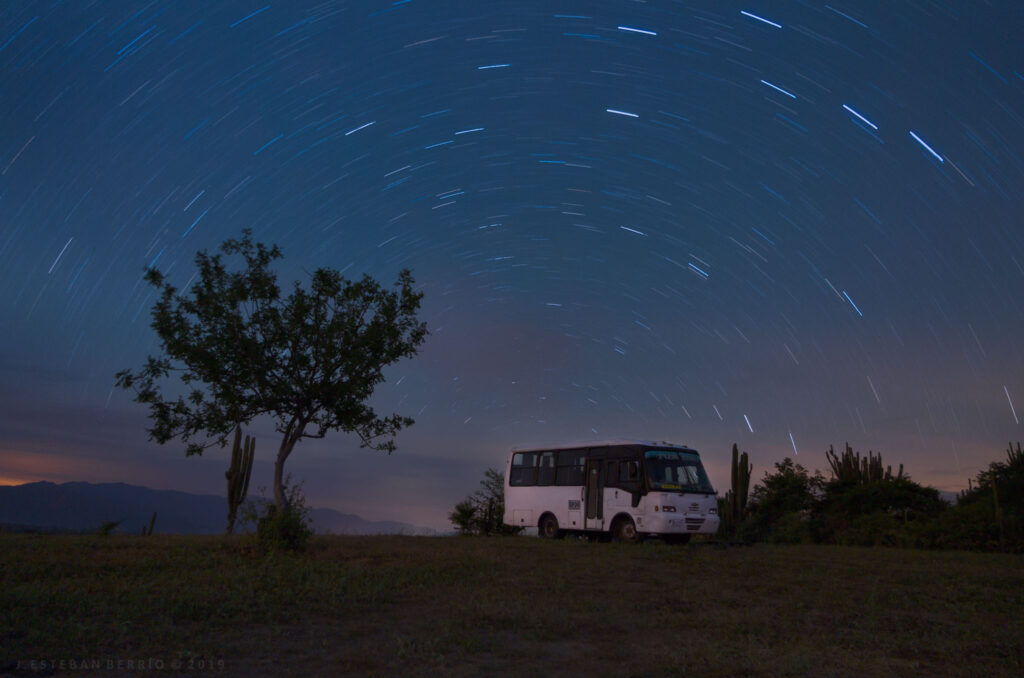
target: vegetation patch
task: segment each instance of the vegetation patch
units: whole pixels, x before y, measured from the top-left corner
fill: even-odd
[[[775,464],[751,492],[749,506],[745,501],[749,471],[744,475],[745,459],[741,460],[737,475],[737,447],[733,445],[733,488],[718,502],[723,520],[720,534],[727,538],[774,543],[818,543],[843,545],[962,549],[1024,553],[1024,452],[1019,441],[1015,449],[1011,444],[1006,453],[1006,461],[993,462],[975,478],[952,506],[941,499],[937,490],[917,484],[904,472],[902,464],[894,475],[890,466],[883,469],[881,456],[869,452],[865,458],[848,446],[840,456],[831,447],[825,454],[831,468],[831,478],[827,479],[818,471],[812,473],[789,458]]]

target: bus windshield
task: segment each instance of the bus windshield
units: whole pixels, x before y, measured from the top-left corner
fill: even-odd
[[[645,454],[645,462],[649,487],[654,491],[679,491],[715,494],[697,454],[668,450],[648,450]]]

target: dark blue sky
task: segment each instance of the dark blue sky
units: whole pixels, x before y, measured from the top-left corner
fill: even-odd
[[[186,460],[181,445],[146,442],[146,411],[112,386],[116,370],[137,366],[158,347],[147,316],[154,299],[140,276],[154,264],[183,287],[193,274],[192,256],[251,226],[257,239],[282,246],[285,282],[323,265],[389,282],[408,266],[425,294],[423,316],[432,332],[418,357],[393,367],[374,404],[417,418],[389,459],[340,434],[299,446],[288,465],[315,505],[443,527],[445,514],[512,445],[624,436],[685,442],[701,450],[715,485],[724,490],[731,443],[751,451],[757,477],[786,454],[821,469],[828,444],[878,451],[922,482],[956,489],[1022,435],[1024,284],[1024,4],[1013,2],[763,2],[177,3],[151,2],[4,3],[0,16],[0,472],[3,482],[50,480],[124,481],[198,492],[222,492],[225,451]],[[261,423],[254,485],[269,485],[275,438]]]

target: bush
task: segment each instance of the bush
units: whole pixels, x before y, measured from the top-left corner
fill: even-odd
[[[255,504],[247,505],[243,510],[243,523],[255,523],[257,545],[262,552],[283,551],[304,551],[314,533],[300,484],[286,487],[285,491],[288,498],[288,507],[279,513],[276,504],[265,500]]]
[[[911,518],[918,518],[935,516],[947,508],[947,504],[941,500],[939,493],[933,488],[923,487],[905,476],[901,478],[895,478],[858,485],[845,484],[833,481],[826,484],[823,502],[825,512],[841,515],[848,518],[880,512],[905,514]]]
[[[449,515],[449,520],[455,527],[458,534],[465,536],[470,536],[474,534],[476,530],[477,515],[477,506],[469,498],[457,504],[454,509]]]
[[[268,551],[280,550],[301,551],[305,549],[313,532],[304,511],[291,506],[279,513],[276,505],[267,503],[265,507],[265,514],[258,519],[257,526],[257,540],[261,550]]]
[[[912,546],[919,540],[924,524],[933,521],[949,508],[935,489],[922,486],[904,476],[858,484],[833,480],[826,484],[824,495],[816,511],[814,530],[817,541],[834,544]]]
[[[994,500],[986,501],[960,501],[956,507],[950,509],[929,524],[921,531],[920,544],[928,548],[939,548],[962,549],[989,551],[1024,552],[1024,520],[1017,514],[1009,511],[1003,512],[997,516]]]

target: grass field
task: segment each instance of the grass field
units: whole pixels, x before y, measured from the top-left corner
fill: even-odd
[[[614,544],[510,538],[317,537],[306,554],[258,556],[248,550],[246,538],[0,535],[0,675],[189,675],[548,676],[1024,676],[1024,558],[1013,555],[808,546],[719,548],[712,545]]]

